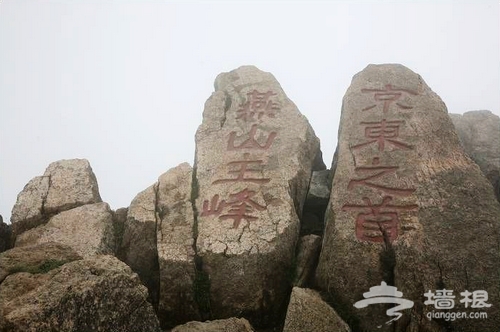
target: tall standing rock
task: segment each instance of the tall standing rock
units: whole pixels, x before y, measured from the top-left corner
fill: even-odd
[[[194,228],[194,214],[191,200],[192,184],[192,169],[189,164],[183,163],[161,175],[157,184],[157,207],[158,213],[157,236],[157,244],[159,268],[159,298],[158,315],[163,325],[171,327],[188,321],[200,319],[198,308],[194,292],[196,275],[193,226]]]
[[[137,273],[143,283],[148,289],[151,301],[156,308],[158,301],[158,285],[159,279],[158,256],[156,238],[157,216],[156,204],[157,198],[157,183],[140,192],[132,201],[129,207],[127,217],[123,227],[123,235],[121,244],[118,250],[117,257],[131,267],[133,271]]]
[[[182,323],[200,318],[194,292],[196,274],[194,241],[194,217],[192,201],[192,168],[186,162],[169,170],[160,176],[157,182],[137,195],[131,203],[125,224],[123,238],[118,256],[137,273],[149,291],[151,301],[157,310],[158,316],[162,327],[169,328]]]
[[[218,76],[215,83],[215,91],[206,103],[202,123],[196,134],[196,147],[195,169],[198,189],[196,202],[197,216],[197,254],[201,260],[199,273],[208,277],[209,283],[206,290],[210,297],[209,310],[216,319],[242,315],[250,319],[256,326],[269,324],[285,310],[295,247],[299,232],[299,217],[307,191],[314,159],[319,149],[319,142],[307,120],[287,97],[274,77],[249,65]]]
[[[466,152],[479,166],[485,175],[492,184],[497,198],[500,202],[500,117],[486,110],[474,111],[467,112],[462,115],[458,114],[449,114],[457,130],[461,142]]]
[[[354,78],[344,98],[339,133],[338,151],[329,206],[327,210],[325,235],[316,277],[318,285],[336,301],[336,309],[356,329],[401,331],[440,331],[452,329],[459,331],[497,331],[500,324],[499,310],[500,261],[499,246],[500,206],[492,193],[490,185],[475,163],[465,155],[443,102],[426,84],[419,75],[400,65],[370,65]],[[387,305],[374,304],[358,309],[352,305],[363,299],[370,288],[380,285],[382,281],[397,287],[404,298],[415,302],[411,309],[401,311],[403,317],[388,324],[383,324],[393,318],[386,315]],[[466,312],[487,311],[488,319],[429,320],[426,315],[441,311],[439,297],[441,292],[445,300],[454,300],[454,311]],[[489,295],[485,307],[478,309],[464,299],[485,298],[484,290]]]

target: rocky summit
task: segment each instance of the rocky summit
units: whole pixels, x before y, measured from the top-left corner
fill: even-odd
[[[311,126],[271,74],[248,65],[217,76],[214,91],[205,104],[202,122],[195,135],[196,147],[193,166],[183,163],[170,169],[132,199],[128,207],[112,210],[99,194],[97,180],[87,159],[60,160],[50,164],[43,175],[31,179],[19,194],[12,211],[11,225],[0,220],[0,332],[78,332],[101,331],[147,332],[288,332],[385,331],[398,332],[497,331],[500,324],[500,205],[499,201],[500,119],[488,111],[469,112],[462,115],[448,114],[445,104],[416,73],[401,65],[370,65],[355,76],[343,100],[338,143],[330,169],[325,169],[319,142]]]

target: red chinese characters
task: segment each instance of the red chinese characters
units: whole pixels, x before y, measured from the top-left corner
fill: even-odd
[[[365,132],[364,130],[365,137],[370,140],[360,144],[352,146],[352,149],[358,149],[371,144],[374,143],[378,145],[378,151],[385,151],[386,142],[396,148],[405,150],[412,149],[412,146],[400,141],[396,140],[399,136],[399,132],[400,124],[405,123],[402,121],[396,121],[398,120],[388,121],[385,119],[379,122],[359,122],[363,125],[366,125]]]
[[[387,114],[390,104],[400,99],[404,94],[411,95],[417,95],[417,93],[413,91],[406,89],[394,89],[391,84],[387,84],[384,89],[362,89],[361,91],[364,93],[373,93],[375,101],[383,103],[383,112]],[[401,109],[410,109],[414,107],[396,102],[397,107]],[[366,111],[374,109],[378,104],[374,104],[369,106],[362,109],[362,111]]]
[[[264,92],[260,92],[256,90],[252,90],[254,91],[247,93],[247,101],[239,106],[241,107],[237,112],[238,114],[236,118],[238,119],[242,119],[245,121],[250,121],[261,120],[264,115],[273,118],[275,117],[276,113],[280,108],[278,103],[272,101],[271,97],[277,95],[271,91]]]
[[[413,211],[419,207],[414,204],[392,204],[393,199],[400,197],[410,197],[414,192],[416,188],[403,188],[385,183],[389,178],[397,179],[397,172],[401,168],[397,165],[381,165],[379,155],[373,157],[371,165],[355,166],[356,177],[349,180],[347,190],[352,191],[360,187],[365,188],[366,192],[378,198],[372,199],[363,195],[362,200],[365,204],[355,204],[347,202],[342,206],[342,211],[360,211],[355,218],[355,232],[356,238],[362,241],[377,242],[391,242],[397,239],[399,233],[400,211]],[[400,137],[401,131],[404,121],[396,119],[388,119],[384,116],[380,121],[363,121],[359,123],[364,129],[364,136],[367,140],[361,143],[350,146],[352,154],[366,147],[375,144],[377,153],[399,150],[406,151],[412,150],[413,146],[403,141]],[[362,89],[361,93],[372,93],[375,101],[382,104],[383,114],[387,114],[393,102],[399,109],[406,110],[414,108],[403,103],[402,97],[416,96],[417,93],[408,89],[394,88],[391,84],[387,84],[384,89]],[[377,107],[377,102],[360,110],[364,112],[373,110]],[[376,201],[382,201],[375,205]],[[389,155],[383,154],[384,158]]]
[[[361,211],[357,216],[355,226],[356,237],[360,240],[374,242],[394,241],[398,235],[398,226],[399,222],[398,211],[412,210],[419,207],[416,205],[407,205],[403,206],[388,204],[394,199],[390,196],[384,196],[382,202],[379,204],[373,204],[369,198],[363,196],[364,205],[345,204],[341,210],[348,211],[352,210],[357,211]]]
[[[219,202],[219,195],[216,195],[212,198],[210,203],[205,200],[203,204],[203,208],[201,216],[218,215],[220,220],[233,219],[233,228],[238,228],[242,220],[253,221],[259,219],[251,214],[254,211],[262,211],[266,209],[266,207],[251,199],[257,193],[247,188],[239,192],[229,195],[230,198],[228,202],[223,200]],[[226,214],[221,214],[227,207],[229,208]]]
[[[232,227],[237,229],[243,220],[250,222],[258,220],[256,213],[266,210],[267,206],[259,201],[257,194],[259,187],[252,188],[251,186],[259,186],[269,183],[271,179],[263,176],[265,168],[264,158],[278,135],[277,131],[267,131],[260,125],[253,123],[250,127],[249,131],[240,135],[235,130],[229,133],[226,151],[233,153],[241,152],[240,156],[226,164],[228,176],[214,180],[211,185],[216,185],[228,183],[245,183],[246,187],[241,190],[225,194],[216,194],[209,200],[203,200],[201,217],[217,216],[220,221],[233,220]],[[266,119],[263,117],[274,118],[280,109],[279,104],[272,98],[278,94],[271,91],[261,92],[254,90],[247,94],[247,101],[243,103],[237,111],[236,118],[244,123],[258,122],[262,123]],[[228,198],[221,200],[224,195]]]

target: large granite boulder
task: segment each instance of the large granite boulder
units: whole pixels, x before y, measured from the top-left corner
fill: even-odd
[[[490,185],[476,164],[465,155],[443,102],[427,85],[420,76],[402,65],[371,65],[355,76],[344,98],[339,133],[339,140],[330,202],[326,214],[326,229],[316,277],[317,285],[330,296],[336,309],[355,330],[361,329],[385,331],[497,331],[500,324],[499,310],[500,264],[499,240],[500,222],[500,205],[496,200]],[[487,312],[488,319],[457,319],[453,321],[426,318],[441,308],[443,296],[449,306],[454,299],[455,310],[469,313],[477,310],[467,300],[467,291],[472,296],[485,299],[485,291],[489,295],[481,311]],[[368,305],[364,298],[377,293],[389,292],[406,310],[392,312],[383,304]],[[410,310],[410,304],[399,297],[413,302]]]
[[[198,320],[201,318],[196,301],[195,288],[196,273],[194,244],[195,242],[193,230],[194,224],[194,214],[191,200],[192,180],[192,169],[189,164],[183,163],[160,176],[157,186],[158,199],[157,204],[158,215],[157,234],[157,243],[159,267],[159,298],[158,315],[163,326],[174,326],[187,321]]]
[[[160,332],[159,324],[152,307],[146,300],[147,290],[128,266],[111,256],[95,256],[90,258],[73,261],[53,269],[47,268],[36,271],[28,269],[9,275],[0,285],[0,331],[23,332],[56,331],[73,331],[140,332]],[[29,247],[31,251],[44,250],[40,247]]]
[[[76,252],[84,257],[88,257],[99,254],[113,254],[115,250],[113,221],[112,212],[107,203],[96,203],[82,206],[66,211],[60,213],[54,216],[45,224],[29,230],[19,235],[16,240],[15,245],[17,247],[27,246],[49,242],[56,242],[67,245],[74,249]]]
[[[196,208],[197,254],[201,261],[199,272],[209,280],[206,290],[210,300],[209,309],[215,319],[244,315],[256,326],[271,324],[285,311],[295,247],[299,232],[299,219],[307,192],[313,164],[319,149],[319,142],[307,120],[287,97],[274,77],[250,65],[218,76],[215,83],[215,91],[205,104],[202,123],[196,134],[195,172],[196,176]]]
[[[254,332],[254,330],[250,324],[246,319],[242,318],[230,318],[226,319],[218,320],[202,322],[195,321],[191,322],[175,327],[171,332]]]
[[[449,114],[454,124],[462,144],[466,152],[479,166],[493,186],[496,197],[500,202],[500,117],[486,110],[474,111],[467,112],[462,115],[458,114]]]
[[[316,291],[309,289],[294,287],[292,291],[287,311],[283,332],[333,332],[351,332],[350,328],[335,311],[335,310],[326,303]]]
[[[99,192],[96,178],[88,161],[84,159],[71,159],[58,161],[50,164],[43,175],[31,179],[18,196],[12,211],[11,220],[13,227],[13,231],[16,236],[25,231],[47,222],[50,217],[60,212],[64,211],[87,204],[102,202]]]

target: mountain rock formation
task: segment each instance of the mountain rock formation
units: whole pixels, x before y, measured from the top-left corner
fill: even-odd
[[[449,114],[456,128],[460,141],[466,152],[479,166],[492,185],[496,196],[500,202],[500,118],[489,111],[473,111],[467,112],[462,115],[458,114]]]
[[[136,195],[128,207],[113,211],[100,197],[97,181],[88,161],[81,159],[63,160],[50,164],[43,176],[32,178],[18,196],[9,226],[0,221],[0,332],[42,331],[229,332],[433,331],[498,331],[500,297],[500,206],[491,185],[498,191],[500,131],[497,117],[484,111],[448,116],[445,105],[418,75],[402,65],[371,65],[355,76],[344,98],[337,149],[330,170],[326,170],[315,132],[272,75],[249,65],[217,76],[214,92],[206,102],[202,122],[197,131],[194,167],[185,162],[161,174],[156,182]],[[486,313],[488,318],[446,320],[432,315],[450,312]]]

